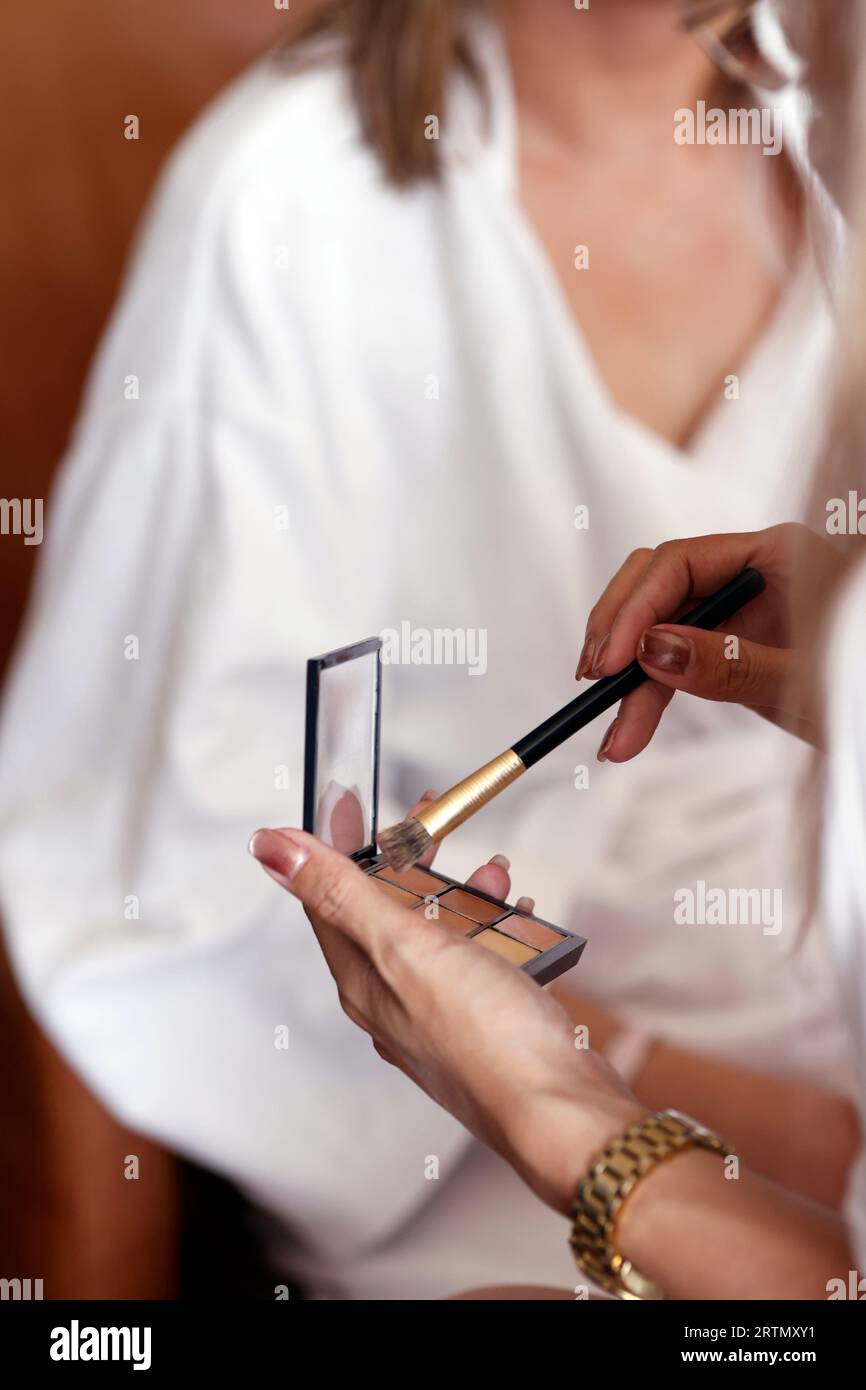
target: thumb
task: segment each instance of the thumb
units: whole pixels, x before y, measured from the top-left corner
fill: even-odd
[[[637,659],[642,668],[658,683],[705,699],[771,708],[780,707],[789,673],[792,654],[788,649],[765,646],[735,635],[668,624],[647,628],[638,644]]]
[[[325,845],[310,834],[294,829],[265,829],[255,832],[249,843],[250,852],[277,882],[300,901],[310,916],[343,934],[369,954],[376,938],[385,931],[403,923],[405,910],[389,899],[379,886],[345,855]]]

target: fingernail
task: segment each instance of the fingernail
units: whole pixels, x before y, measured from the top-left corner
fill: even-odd
[[[606,761],[613,745],[617,727],[618,719],[615,719],[609,727],[598,750],[597,759],[600,763]]]
[[[533,913],[535,908],[535,899],[527,896],[521,896],[518,900],[516,906],[522,911],[529,913]]]
[[[587,633],[579,658],[575,674],[575,679],[580,680],[590,673],[592,666],[592,659],[594,647],[594,639],[591,634]]]
[[[268,829],[260,829],[251,837],[248,847],[249,853],[268,871],[285,884],[289,884],[295,875],[308,860],[309,854],[306,847],[294,841],[285,832],[278,832]]]
[[[609,633],[603,637],[594,654],[594,658],[592,662],[590,674],[593,676],[598,676],[605,649],[611,637]]]
[[[509,870],[511,866],[508,858],[500,854],[495,854],[489,861],[489,863],[504,868],[505,870]]]
[[[693,652],[693,643],[677,634],[650,629],[642,635],[638,648],[638,658],[640,662],[660,671],[681,675],[688,668]]]
[[[436,791],[427,788],[422,794],[420,800],[423,801],[433,801],[438,800],[440,794]]]

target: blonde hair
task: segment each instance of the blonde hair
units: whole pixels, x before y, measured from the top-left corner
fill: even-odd
[[[847,499],[849,491],[866,497],[866,5],[844,0],[828,14],[817,2],[811,8],[805,56],[818,121],[822,126],[817,154],[830,193],[842,208],[847,226],[843,272],[835,281],[837,340],[828,429],[818,468],[815,472],[806,517],[809,528],[827,536],[828,505],[833,498]],[[823,645],[833,604],[844,581],[866,553],[860,534],[828,537],[842,562],[817,575],[799,566],[793,607],[804,643],[813,651]]]
[[[440,168],[440,142],[427,138],[424,127],[432,114],[444,120],[448,80],[454,71],[463,70],[483,93],[482,79],[467,38],[466,17],[488,7],[488,0],[322,0],[298,34],[291,41],[292,50],[305,40],[336,35],[345,45],[346,62],[363,137],[379,157],[386,178],[398,187],[438,176]]]
[[[866,497],[866,177],[866,5],[846,0],[820,5],[816,1],[798,12],[800,50],[805,60],[815,117],[823,126],[813,153],[830,195],[843,210],[847,228],[842,274],[831,268],[837,331],[828,428],[813,478],[804,521],[811,530],[825,537],[833,548],[827,564],[816,571],[812,549],[795,565],[792,586],[791,627],[795,644],[809,656],[802,663],[790,696],[791,706],[825,710],[824,686],[827,646],[836,604],[845,584],[866,556],[863,536],[827,535],[828,504],[836,497],[846,501],[850,492]],[[802,813],[799,822],[804,852],[801,858],[805,894],[802,927],[807,929],[819,914],[821,887],[821,830],[826,787],[826,763],[818,754],[807,764],[799,803]]]

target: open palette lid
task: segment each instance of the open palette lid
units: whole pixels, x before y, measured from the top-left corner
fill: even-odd
[[[376,854],[379,778],[381,703],[381,638],[372,638],[308,660],[307,673],[303,828],[324,842],[355,859],[365,859]]]

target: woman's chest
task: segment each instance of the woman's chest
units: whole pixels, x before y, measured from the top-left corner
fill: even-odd
[[[779,274],[768,253],[768,229],[759,229],[760,214],[728,167],[693,178],[680,178],[676,172],[659,178],[653,169],[630,168],[628,177],[596,160],[580,165],[526,159],[522,172],[521,197],[528,224],[607,390],[622,410],[674,445],[683,446],[718,402],[772,315],[780,290]]]

